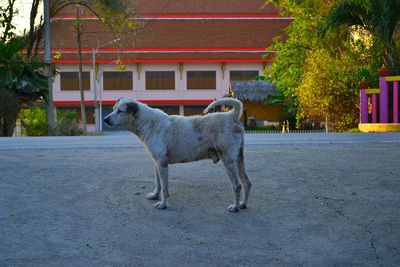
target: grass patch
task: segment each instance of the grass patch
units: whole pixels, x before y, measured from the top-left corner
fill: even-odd
[[[357,128],[352,128],[350,129],[349,129],[345,132],[350,133],[360,133],[361,131]]]

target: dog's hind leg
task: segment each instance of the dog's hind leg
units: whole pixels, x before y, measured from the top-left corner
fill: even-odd
[[[223,154],[222,159],[225,167],[229,178],[232,184],[232,186],[234,197],[234,203],[228,206],[228,210],[232,212],[237,212],[239,211],[240,203],[240,194],[242,186],[239,181],[238,168],[238,161],[230,158]]]
[[[155,206],[153,207],[160,209],[166,209],[167,207],[167,203],[169,195],[168,188],[168,165],[164,166],[158,163],[157,168],[160,180],[161,190],[161,200],[153,205]]]
[[[160,179],[158,171],[156,165],[155,168],[155,187],[154,191],[146,195],[147,198],[151,200],[157,200],[159,199],[160,189],[161,191]]]
[[[240,204],[240,208],[242,209],[246,209],[247,207],[247,203],[250,191],[252,184],[247,174],[245,167],[244,157],[243,153],[243,149],[241,148],[238,161],[238,167],[239,175],[243,189],[243,199],[241,203]]]

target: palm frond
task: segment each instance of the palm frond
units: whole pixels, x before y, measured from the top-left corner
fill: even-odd
[[[364,18],[368,15],[367,1],[353,0],[345,0],[340,2],[335,6],[332,9],[327,15],[324,22],[320,26],[317,33],[321,36],[325,35],[328,31],[333,30],[340,26],[345,25],[350,26],[354,25],[358,25],[365,26]]]

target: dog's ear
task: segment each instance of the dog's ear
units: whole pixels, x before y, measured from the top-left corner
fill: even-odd
[[[123,97],[121,97],[117,99],[116,102],[113,107],[113,110],[115,110],[119,102],[119,101],[123,99]]]
[[[127,105],[126,108],[126,113],[133,114],[133,115],[137,113],[138,109],[138,105],[135,103],[129,102],[125,105]]]

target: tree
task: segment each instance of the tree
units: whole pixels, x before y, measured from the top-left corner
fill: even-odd
[[[36,100],[41,99],[46,100],[48,91],[47,88],[47,76],[43,75],[42,72],[44,64],[41,62],[33,58],[25,58],[22,51],[25,47],[24,43],[22,41],[14,39],[6,43],[0,42],[0,128],[0,136],[12,136],[15,126],[18,114],[21,108],[27,104]]]
[[[334,56],[325,49],[319,49],[311,52],[306,59],[304,69],[304,78],[297,90],[297,94],[299,99],[299,111],[302,117],[308,118],[314,121],[324,121],[327,126],[331,124],[334,131],[343,131],[356,126],[358,119],[357,105],[358,103],[358,78],[355,74],[357,66],[349,55],[342,53]]]
[[[314,50],[322,46],[321,40],[316,36],[315,32],[325,13],[329,10],[332,5],[332,1],[314,0],[303,1],[281,0],[267,0],[266,5],[271,3],[279,9],[280,15],[294,17],[293,21],[285,30],[285,35],[276,37],[273,44],[266,50],[278,51],[274,56],[271,67],[267,70],[266,76],[270,76],[277,89],[285,98],[285,103],[291,117],[296,117],[298,128],[300,125],[301,115],[298,111],[299,101],[297,91],[302,82],[304,75],[304,65],[309,53]]]
[[[42,45],[44,24],[43,18],[39,18],[39,23],[37,23],[38,9],[42,0],[32,0],[31,10],[29,18],[29,29],[24,31],[22,35],[18,36],[15,31],[15,27],[13,23],[14,16],[16,15],[16,4],[17,0],[8,0],[6,5],[0,7],[0,40],[4,45],[17,39],[25,43],[24,49],[24,53],[20,54],[27,63],[35,61],[34,58],[37,57]],[[112,29],[111,33],[116,40],[116,35],[131,32],[135,25],[134,21],[128,19],[127,12],[132,12],[132,8],[126,8],[124,0],[115,1],[101,0],[55,0],[51,2],[50,10],[51,16],[55,16],[62,9],[73,6],[85,7],[87,11],[93,14],[99,18],[101,22],[107,25]],[[13,94],[2,92],[2,100],[6,97],[11,99]],[[130,6],[134,6],[131,0]],[[8,104],[13,101],[6,101]],[[84,105],[82,109],[84,115]],[[4,105],[5,101],[1,101]],[[18,98],[19,95],[14,96]]]
[[[339,26],[344,26],[348,28],[351,26],[357,25],[367,30],[372,35],[374,45],[381,46],[381,54],[387,68],[393,68],[400,65],[400,57],[399,48],[395,40],[396,33],[399,31],[400,13],[400,0],[342,0],[337,3],[329,12],[319,31],[322,36],[329,30],[336,30]]]
[[[283,15],[294,17],[293,21],[285,30],[286,35],[275,39],[273,45],[266,49],[278,51],[274,58],[271,66],[267,71],[276,87],[285,97],[284,103],[288,104],[296,117],[296,123],[298,127],[302,124],[302,120],[327,121],[332,122],[334,130],[340,131],[357,126],[358,110],[358,82],[376,72],[377,66],[382,63],[377,53],[377,49],[368,47],[361,42],[355,40],[349,30],[344,28],[338,28],[334,31],[326,31],[324,35],[318,35],[317,30],[321,28],[329,11],[337,4],[339,0],[324,1],[320,0],[295,1],[291,0],[270,0],[266,3],[273,3]]]
[[[56,4],[52,7],[53,13],[52,11],[53,16],[63,9],[73,5],[75,6],[76,16],[75,28],[78,53],[78,82],[80,94],[81,119],[83,128],[83,133],[86,134],[87,132],[86,118],[84,92],[82,74],[82,64],[81,41],[81,36],[83,33],[82,26],[80,18],[81,14],[80,7],[84,7],[91,13],[101,20],[105,24],[111,28],[114,39],[118,39],[115,34],[121,33],[128,29],[128,31],[135,29],[135,23],[128,19],[127,12],[129,11],[122,0],[118,1],[97,0],[77,1],[68,1],[61,0],[53,2]]]

